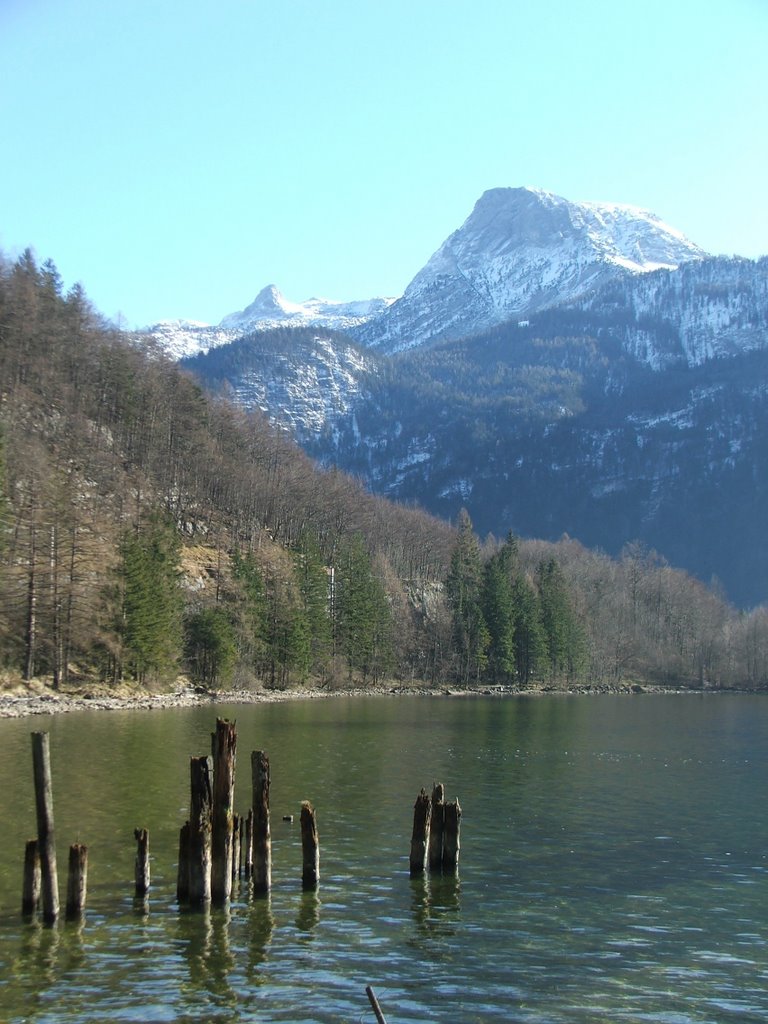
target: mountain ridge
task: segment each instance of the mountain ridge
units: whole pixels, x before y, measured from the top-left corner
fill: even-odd
[[[227,343],[248,332],[290,326],[346,331],[361,344],[389,353],[417,345],[478,332],[517,316],[523,318],[551,305],[574,299],[618,276],[638,274],[703,258],[708,254],[653,213],[627,204],[599,202],[575,203],[539,188],[493,188],[483,193],[462,225],[451,233],[412,280],[402,296],[342,302],[315,297],[297,303],[285,298],[273,283],[262,288],[250,304],[213,325],[180,320],[162,321],[142,332],[156,339],[176,360]]]

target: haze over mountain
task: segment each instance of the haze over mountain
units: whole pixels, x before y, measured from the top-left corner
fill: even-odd
[[[258,407],[288,428],[315,459],[353,472],[375,491],[453,519],[464,505],[480,532],[557,538],[564,532],[613,553],[637,539],[708,581],[715,574],[739,604],[752,604],[768,598],[768,555],[761,540],[768,499],[764,465],[768,442],[768,260],[711,257],[651,214],[618,204],[575,204],[533,189],[496,189],[484,194],[463,226],[449,237],[396,302],[342,334],[316,328],[280,332],[258,329],[187,364],[214,387],[226,386],[241,405]]]

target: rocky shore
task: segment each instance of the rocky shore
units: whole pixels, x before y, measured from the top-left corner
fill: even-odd
[[[309,699],[327,697],[330,691],[304,689],[289,691],[275,691],[255,690],[199,692],[191,688],[179,688],[169,692],[157,693],[135,691],[129,692],[122,688],[112,694],[103,688],[67,692],[31,687],[27,689],[17,687],[10,691],[0,691],[0,718],[69,713],[75,711],[101,711],[152,710],[201,706],[209,704],[247,704],[305,698]]]
[[[672,691],[653,686],[596,684],[559,689],[544,686],[522,690],[516,687],[502,686],[465,690],[442,686],[434,687],[423,685],[383,685],[360,688],[314,688],[300,687],[289,690],[262,689],[240,690],[200,691],[183,684],[170,691],[154,693],[123,686],[112,688],[101,685],[58,692],[36,681],[29,685],[19,684],[0,689],[0,718],[14,718],[27,716],[59,714],[77,711],[126,711],[182,708],[218,704],[248,704],[294,700],[314,700],[355,696],[415,696],[458,697],[487,696],[508,697],[513,696],[625,694]]]

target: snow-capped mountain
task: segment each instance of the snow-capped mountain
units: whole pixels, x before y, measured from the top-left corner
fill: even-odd
[[[394,301],[393,297],[341,302],[314,297],[298,304],[287,300],[274,285],[268,285],[261,290],[250,304],[242,310],[226,315],[217,326],[189,320],[164,320],[141,332],[152,337],[173,359],[180,360],[231,342],[250,332],[289,327],[311,327],[332,331],[352,331],[383,312]]]
[[[345,303],[319,298],[312,298],[300,303],[293,303],[286,299],[274,285],[268,285],[260,291],[251,304],[241,311],[225,316],[220,323],[220,328],[237,330],[240,334],[255,329],[263,330],[275,327],[322,327],[329,330],[352,330],[373,317],[379,315],[393,302],[394,298],[376,298]]]
[[[704,258],[706,253],[652,213],[628,205],[590,202],[576,203],[536,188],[497,188],[484,193],[463,225],[442,244],[399,298],[383,297],[344,303],[315,297],[302,302],[290,302],[272,283],[262,289],[245,309],[226,315],[216,326],[187,320],[165,320],[145,331],[176,360],[225,344],[252,331],[286,327],[312,327],[349,333],[362,344],[390,353],[430,342],[469,335],[516,317],[523,319],[544,308],[577,300],[605,283]]]
[[[578,204],[542,190],[527,188],[497,188],[484,193],[463,225],[450,235],[411,282],[402,297],[354,333],[361,342],[391,353],[428,342],[466,336],[518,316],[521,320],[546,307],[575,300],[610,280],[702,259],[706,253],[652,213],[628,205],[586,202]]]
[[[745,605],[768,599],[768,551],[763,540],[768,506],[768,259],[713,258],[652,215],[623,205],[577,204],[533,189],[497,189],[483,195],[465,224],[450,236],[399,298],[367,321],[374,304],[290,304],[271,287],[215,328],[182,325],[195,343],[211,337],[218,346],[185,362],[202,380],[285,427],[322,465],[339,467],[363,480],[372,490],[450,518],[467,507],[478,532],[556,538],[564,534],[616,554],[627,541],[639,540],[705,580],[716,574],[734,599]],[[361,318],[343,333],[326,329],[317,317]]]

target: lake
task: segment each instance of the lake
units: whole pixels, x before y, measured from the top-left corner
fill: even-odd
[[[768,698],[715,694],[493,698],[339,698],[241,706],[64,715],[0,721],[0,1020],[7,1022],[346,1022],[375,1021],[364,987],[372,984],[388,1023],[502,1021],[589,1024],[765,1021],[768,1017],[768,825],[764,795],[768,778]],[[269,898],[253,898],[243,880],[227,909],[180,911],[175,902],[178,831],[189,812],[189,756],[209,753],[216,715],[238,721],[237,811],[250,805],[250,751],[261,748],[270,754],[274,889]],[[89,846],[88,908],[82,922],[22,922],[20,911],[24,842],[35,833],[30,732],[50,731],[58,863],[63,903],[67,847],[76,840]],[[414,799],[437,780],[463,806],[459,875],[410,880],[408,863]],[[319,892],[302,893],[299,807],[304,798],[316,806],[321,853]],[[154,883],[147,901],[133,900],[135,827],[149,828]]]

